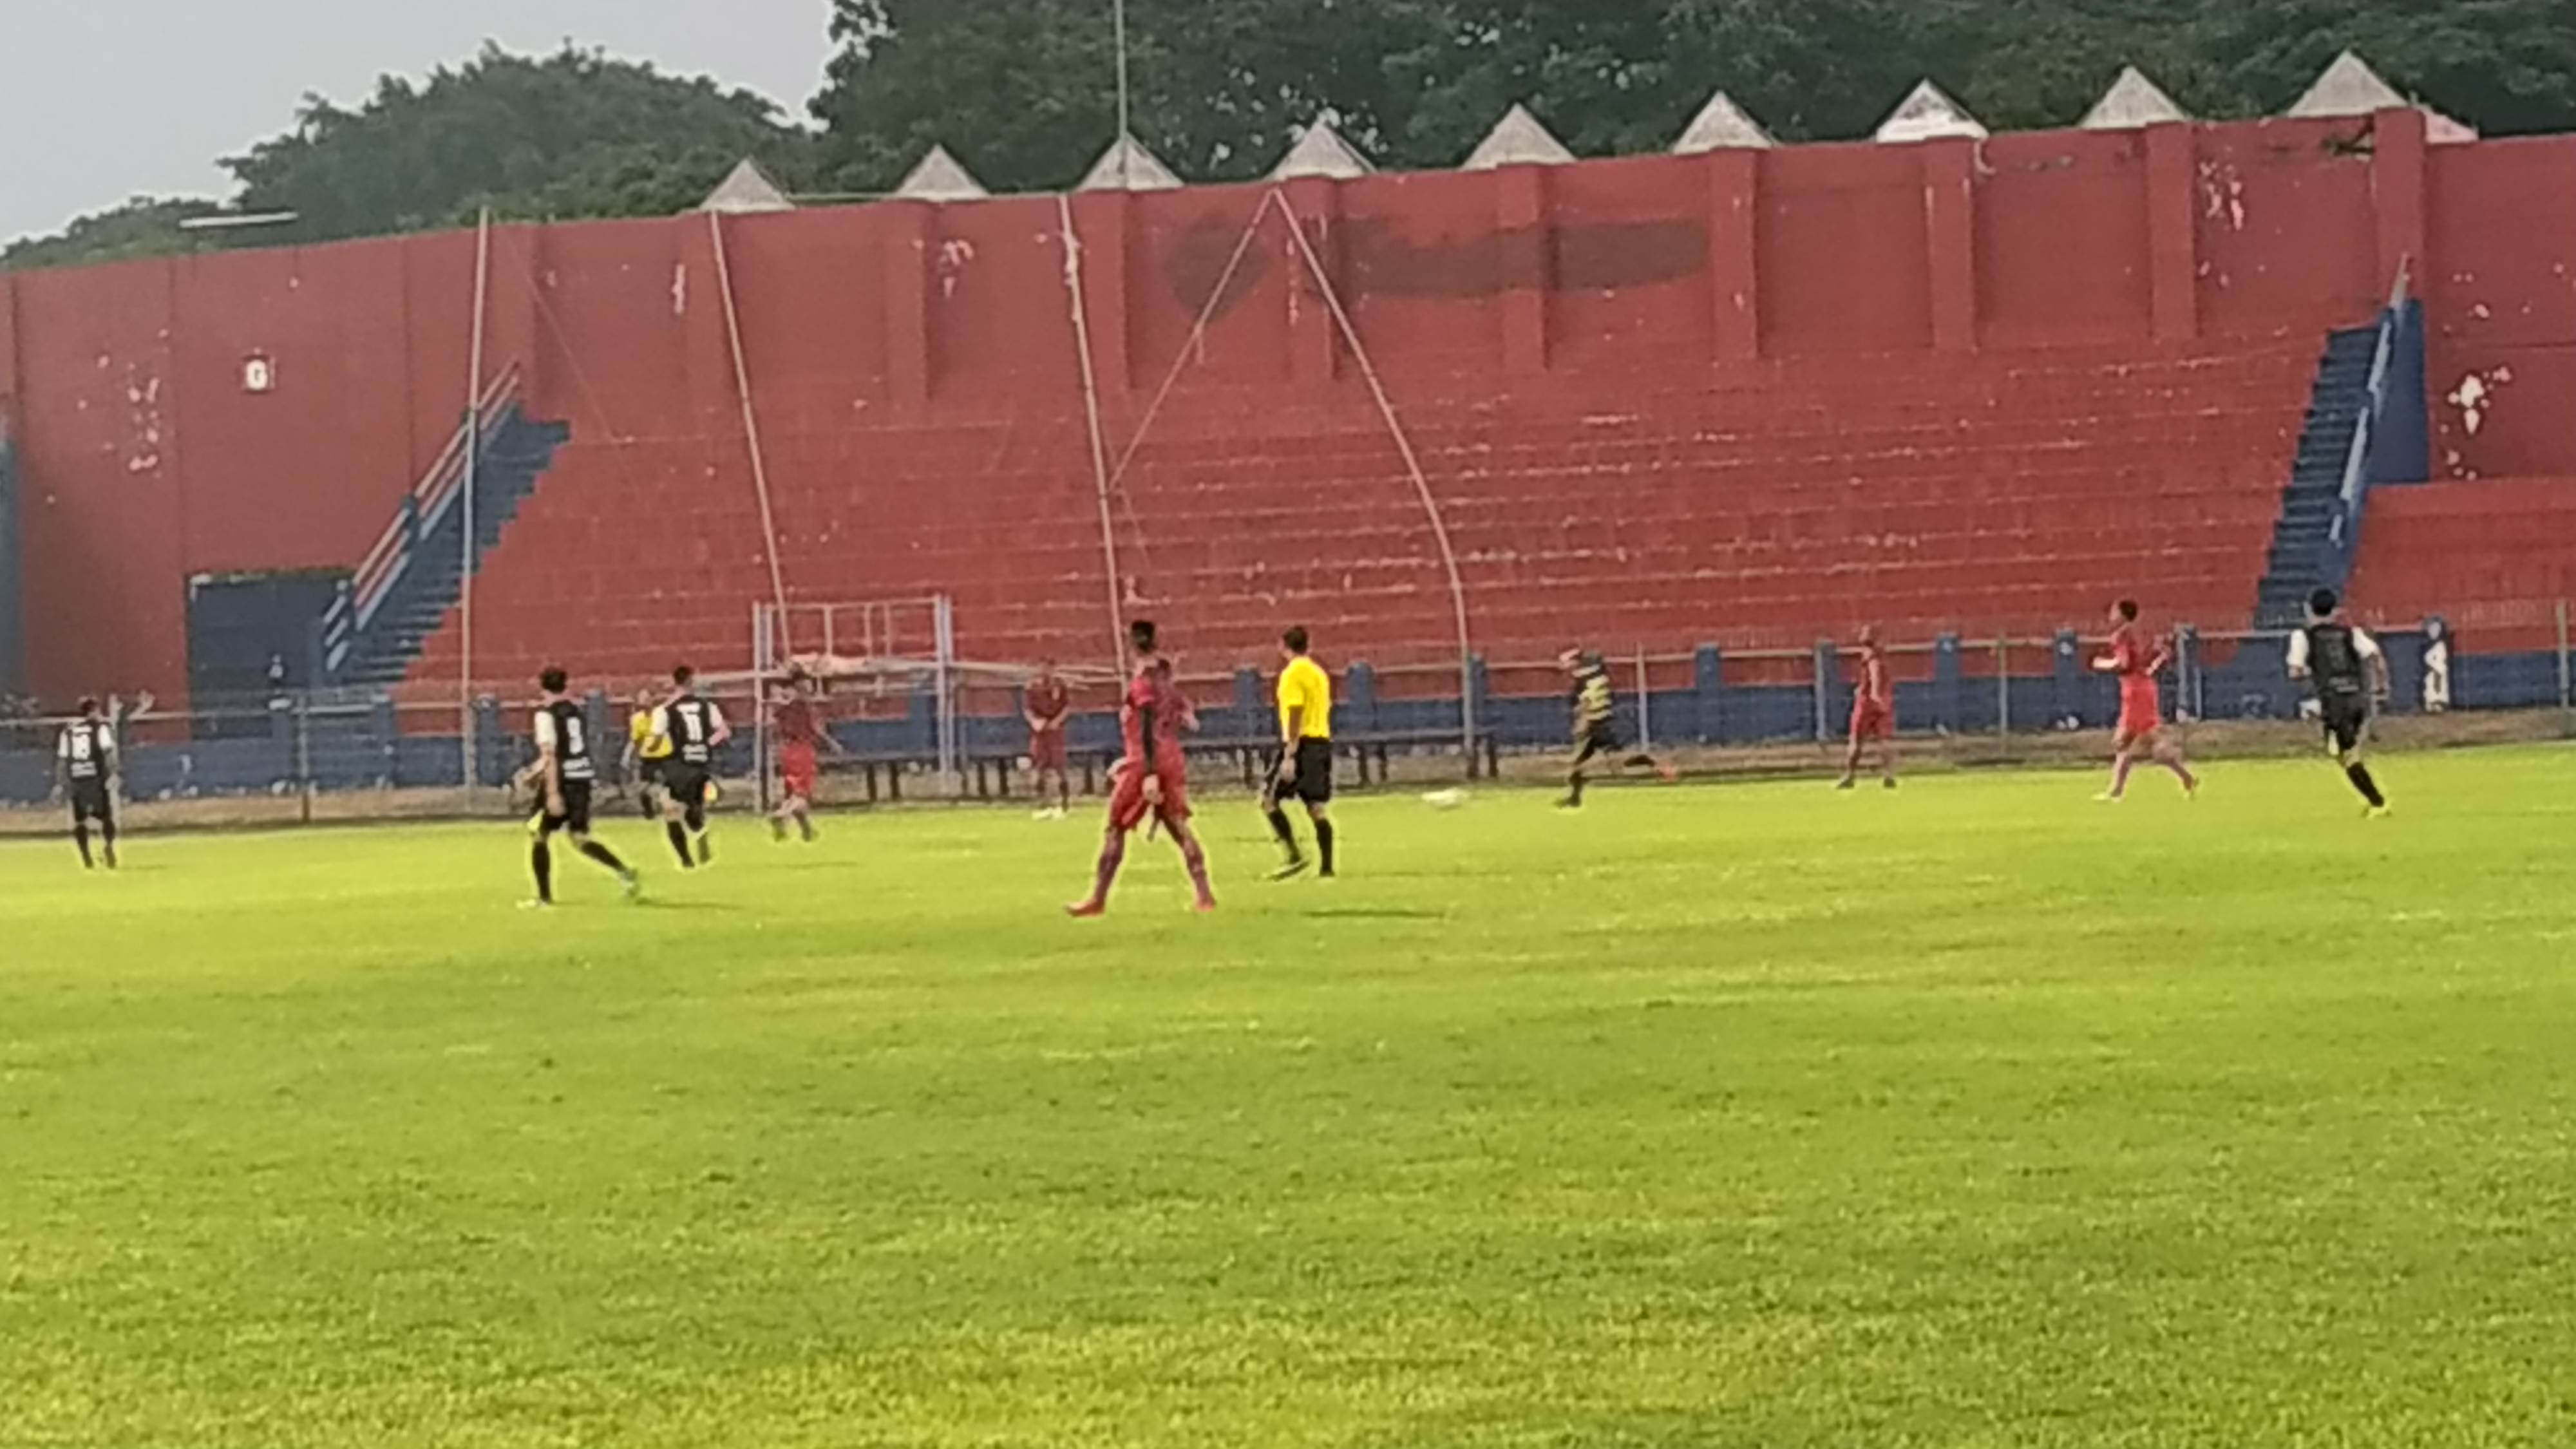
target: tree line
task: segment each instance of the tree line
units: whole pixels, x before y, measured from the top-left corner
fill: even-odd
[[[2576,130],[2576,0],[1128,0],[1134,132],[1188,180],[1247,179],[1274,164],[1296,129],[1329,110],[1355,145],[1386,167],[1454,166],[1512,102],[1524,102],[1579,154],[1632,154],[1666,147],[1719,87],[1784,140],[1863,137],[1916,81],[1929,75],[1997,130],[2069,124],[2127,63],[2137,63],[2194,113],[2218,119],[2277,113],[2345,48],[2358,50],[2398,87],[2490,133]],[[835,57],[801,121],[762,97],[576,48],[526,57],[492,47],[419,83],[388,77],[354,109],[308,96],[289,130],[222,163],[238,185],[228,207],[300,217],[276,233],[186,233],[178,222],[224,209],[210,200],[145,198],[0,253],[3,266],[63,264],[260,241],[312,241],[458,225],[487,205],[512,218],[560,219],[670,214],[694,204],[746,155],[797,191],[867,195],[891,190],[933,142],[945,144],[996,191],[1070,185],[1115,134],[1117,53],[1106,0],[834,0]]]

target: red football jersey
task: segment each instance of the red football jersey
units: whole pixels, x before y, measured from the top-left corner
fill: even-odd
[[[2166,651],[2135,623],[2121,625],[2112,636],[2112,657],[2118,674],[2127,682],[2144,679],[2150,682],[2166,661]]]
[[[1189,719],[1189,704],[1173,684],[1169,666],[1158,659],[1142,663],[1125,693],[1121,713],[1122,730],[1126,762],[1142,764],[1148,760],[1148,749],[1156,761],[1176,761],[1182,757],[1179,735]],[[1153,737],[1149,742],[1145,737],[1149,712]]]
[[[1873,647],[1864,651],[1859,692],[1861,700],[1883,707],[1892,704],[1892,690],[1885,653],[1880,649]]]
[[[778,707],[776,714],[776,728],[783,742],[796,745],[818,746],[823,738],[818,714],[810,702],[803,699],[792,699]]]
[[[1026,690],[1025,701],[1027,713],[1037,720],[1051,724],[1062,723],[1069,711],[1069,693],[1062,681],[1038,680],[1029,684]]]

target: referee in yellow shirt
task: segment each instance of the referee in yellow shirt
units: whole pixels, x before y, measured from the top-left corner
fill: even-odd
[[[638,693],[630,723],[630,736],[623,764],[625,778],[636,787],[637,802],[645,820],[660,819],[662,775],[672,749],[669,740],[657,738],[653,722],[658,698],[648,689]]]
[[[1323,668],[1309,656],[1309,636],[1303,627],[1291,627],[1281,636],[1285,663],[1276,692],[1281,724],[1281,750],[1263,801],[1268,820],[1286,852],[1286,862],[1272,878],[1285,881],[1303,873],[1309,868],[1283,804],[1291,798],[1302,801],[1313,824],[1321,877],[1329,878],[1335,875],[1335,833],[1328,811],[1332,794],[1331,683]]]

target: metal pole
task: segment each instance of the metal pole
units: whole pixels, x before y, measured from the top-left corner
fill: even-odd
[[[311,764],[309,697],[300,695],[294,704],[297,747],[297,770],[300,787],[300,824],[311,825],[313,818],[314,783]]]
[[[1119,171],[1119,184],[1122,191],[1132,190],[1132,147],[1129,143],[1132,132],[1132,106],[1126,0],[1113,0],[1116,60],[1117,116]]]
[[[479,455],[492,211],[485,206],[478,217],[472,327],[469,348],[469,383],[464,422],[459,624],[460,633],[459,678],[460,733],[464,786],[469,792],[474,788],[478,740],[473,702],[474,581],[477,558]]]
[[[763,681],[773,663],[769,623],[765,605],[756,599],[752,604],[753,711],[752,727],[756,801],[764,815],[775,807],[770,795],[768,759],[767,721],[763,704]]]
[[[2570,632],[2570,611],[2568,602],[2563,598],[2556,602],[2555,613],[2560,706],[2563,712],[2576,707],[2576,679],[2571,679]]]
[[[1651,732],[1651,697],[1648,682],[1646,654],[1641,644],[1635,651],[1635,666],[1637,689],[1640,751],[1650,751],[1653,747]]]
[[[953,624],[951,599],[942,594],[934,600],[935,674],[937,697],[937,743],[944,793],[952,797],[962,792],[962,782],[958,777],[955,720],[951,663],[953,655]]]
[[[2011,725],[2010,698],[2009,649],[2008,641],[2000,637],[1995,642],[1998,703],[1998,738],[2008,739]]]

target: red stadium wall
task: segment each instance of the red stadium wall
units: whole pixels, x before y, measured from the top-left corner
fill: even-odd
[[[1905,146],[1841,145],[1288,185],[1285,189],[1399,405],[1451,430],[1450,469],[1488,453],[1559,448],[1566,424],[1606,405],[1687,423],[1796,366],[1801,394],[1865,413],[1875,385],[2036,348],[2185,356],[2294,349],[2371,315],[2403,260],[2427,299],[2435,393],[2478,403],[2436,402],[2436,469],[2449,476],[2576,472],[2576,138],[2428,148],[2416,114],[2369,119],[2030,134]],[[0,390],[24,449],[29,680],[42,694],[184,685],[185,582],[191,574],[354,564],[449,435],[465,394],[474,239],[451,235],[0,277]],[[865,558],[886,579],[941,538],[999,551],[1056,536],[1066,637],[1105,634],[1090,456],[1053,199],[938,206],[901,202],[726,221],[724,255],[782,513],[809,556]],[[498,590],[540,555],[595,573],[594,589],[725,597],[728,622],[768,588],[762,538],[738,505],[751,489],[714,235],[703,216],[500,230],[487,305],[493,363],[524,366],[534,413],[573,422],[573,441],[485,572]],[[1231,416],[1391,469],[1393,457],[1323,297],[1275,219],[1249,249],[1195,348],[1191,330],[1266,187],[1077,197],[1090,326],[1114,452],[1188,348],[1168,416],[1181,436],[1222,437]],[[1305,457],[1277,446],[1259,457],[1209,449],[1206,467],[1268,468],[1291,501]],[[247,394],[240,369],[254,355],[275,363],[275,391]],[[1445,631],[1445,589],[1400,608]],[[1401,548],[1407,598],[1422,584],[1418,539]],[[635,519],[619,499],[649,499],[662,517]]]

